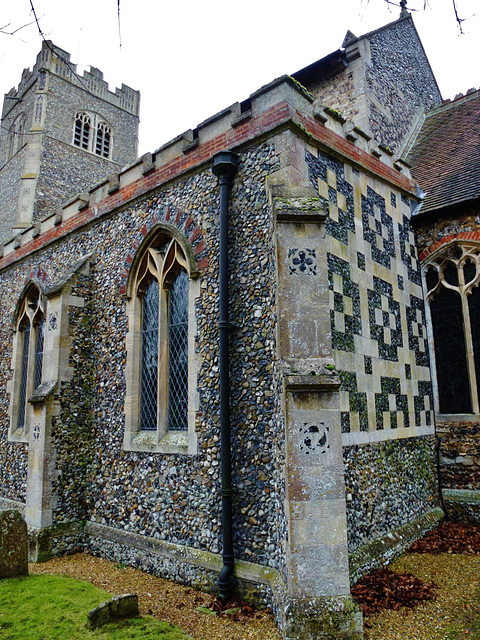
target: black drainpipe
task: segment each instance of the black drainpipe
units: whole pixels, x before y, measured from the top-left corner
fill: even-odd
[[[229,340],[229,333],[231,329],[229,318],[228,290],[229,274],[228,243],[228,222],[230,189],[233,183],[233,179],[238,169],[238,157],[230,152],[222,152],[213,157],[213,172],[219,179],[220,192],[219,293],[219,368],[221,445],[222,501],[223,565],[219,578],[219,596],[224,604],[230,599],[233,591],[233,582],[234,560],[232,514],[231,449],[230,420]]]

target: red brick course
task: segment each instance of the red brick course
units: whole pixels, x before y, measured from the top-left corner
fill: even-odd
[[[11,264],[91,222],[97,218],[110,213],[176,177],[211,160],[212,156],[219,151],[236,148],[279,127],[298,126],[327,150],[334,151],[360,166],[368,172],[380,177],[414,196],[414,183],[409,179],[398,172],[329,129],[312,118],[308,118],[299,112],[291,110],[288,102],[284,101],[273,106],[239,126],[229,130],[191,150],[188,154],[184,154],[130,184],[126,185],[94,206],[89,206],[58,226],[45,232],[0,260],[0,270]],[[195,239],[200,231],[193,230],[190,236],[191,240]],[[176,221],[180,220],[180,212],[176,211]],[[146,226],[141,233],[147,234]]]

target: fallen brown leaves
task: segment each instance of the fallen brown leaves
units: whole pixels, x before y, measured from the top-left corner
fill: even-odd
[[[381,609],[399,610],[402,606],[412,608],[419,602],[436,598],[436,585],[432,583],[426,583],[410,574],[398,574],[387,568],[381,568],[363,577],[352,589],[352,595],[362,609],[365,617]],[[480,526],[469,523],[458,523],[445,521],[411,546],[407,552],[412,553],[435,554],[443,553],[454,554],[480,554]]]
[[[465,554],[480,554],[480,526],[469,523],[460,523],[445,521],[439,525],[439,527],[431,531],[423,538],[417,541],[409,548],[409,552],[416,553],[430,553],[437,554],[442,553]]]
[[[232,599],[225,605],[222,604],[220,600],[216,599],[212,604],[210,608],[211,612],[221,616],[228,617],[237,622],[242,622],[255,616],[256,610],[248,604],[238,599]],[[266,613],[270,613],[269,609]]]
[[[381,609],[389,609],[398,610],[403,606],[412,608],[419,602],[436,598],[434,583],[427,584],[410,574],[399,575],[387,568],[381,568],[363,577],[351,590],[352,596],[362,609],[363,613],[367,616]]]

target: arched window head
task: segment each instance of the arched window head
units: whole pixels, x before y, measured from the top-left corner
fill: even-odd
[[[177,241],[172,238],[158,241],[159,247],[152,246],[148,249],[140,266],[137,283],[137,295],[142,299],[142,340],[140,430],[157,430],[159,417],[163,414],[166,418],[168,430],[187,430],[188,395],[188,265],[182,250]]]
[[[42,293],[35,285],[31,285],[27,290],[20,303],[17,312],[14,351],[14,370],[11,419],[11,432],[20,438],[26,435],[28,424],[28,399],[36,388],[42,383],[45,319],[45,305]]]
[[[424,267],[424,275],[433,333],[435,364],[439,412],[449,414],[480,413],[480,290],[478,286],[480,282],[480,247],[475,244],[464,244],[456,242],[445,251],[434,255]]]
[[[181,433],[185,434],[183,446],[189,448],[188,435],[194,426],[191,422],[191,398],[193,394],[189,392],[189,381],[195,354],[191,347],[193,340],[193,320],[189,311],[193,297],[192,287],[198,286],[190,279],[188,261],[178,240],[160,233],[144,251],[136,269],[129,316],[129,349],[127,369],[132,378],[127,380],[127,415],[126,448],[136,449],[135,443],[141,446],[148,442],[161,448],[163,443],[182,441]]]

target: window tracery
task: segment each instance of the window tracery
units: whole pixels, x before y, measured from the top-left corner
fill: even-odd
[[[111,126],[96,115],[85,112],[77,112],[75,116],[74,126],[73,141],[74,145],[104,158],[110,158],[112,131]]]
[[[480,247],[476,245],[455,243],[446,251],[430,260],[423,268],[432,327],[439,409],[440,413],[479,413],[480,361],[480,291]]]
[[[10,433],[14,439],[21,439],[26,437],[28,430],[28,399],[36,388],[41,384],[42,379],[45,321],[45,303],[42,293],[33,283],[27,290],[20,303],[17,314],[14,344],[13,371],[13,390],[11,402],[11,426]]]
[[[194,394],[189,392],[191,373],[195,356],[192,349],[194,328],[192,315],[189,311],[195,296],[196,284],[190,277],[188,260],[182,247],[177,239],[160,233],[144,251],[132,277],[131,298],[127,306],[129,313],[129,334],[127,340],[127,420],[124,446],[128,449],[152,450],[152,447],[174,441],[178,444],[184,439],[183,446],[188,447],[188,441],[193,430],[191,402]]]
[[[8,155],[9,158],[13,157],[25,144],[25,136],[26,116],[22,113],[17,116],[12,125],[10,131],[10,139]]]

